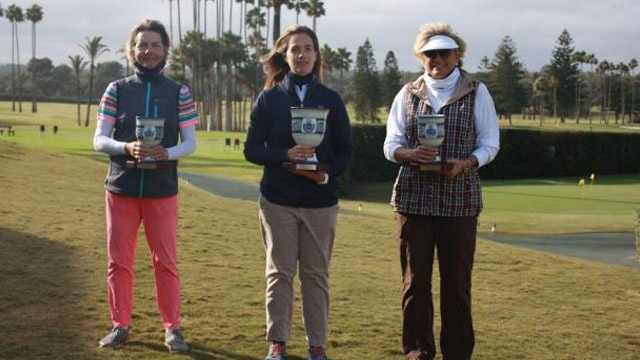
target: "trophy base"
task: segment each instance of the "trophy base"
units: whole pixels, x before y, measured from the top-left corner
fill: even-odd
[[[126,163],[126,167],[132,169],[144,169],[153,170],[158,168],[158,166],[157,162],[137,161],[128,160]]]
[[[415,163],[413,162],[409,164],[410,168],[420,171],[448,171],[453,169],[453,163],[449,163],[445,161],[438,161],[440,162],[422,163]]]
[[[300,163],[284,162],[282,166],[286,170],[305,170],[320,171],[324,171],[328,170],[329,166],[328,164],[322,164],[306,162],[307,163]]]

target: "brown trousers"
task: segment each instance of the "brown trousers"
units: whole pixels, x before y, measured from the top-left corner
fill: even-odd
[[[432,271],[436,248],[440,274],[440,295],[441,325],[440,344],[444,360],[469,360],[475,344],[471,310],[471,277],[476,241],[477,217],[435,217],[396,213],[401,264],[403,277],[403,343],[404,353],[407,359],[426,358],[435,358],[436,350],[433,329],[434,311],[432,293]]]

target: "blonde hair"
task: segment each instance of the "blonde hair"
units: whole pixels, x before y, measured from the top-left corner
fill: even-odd
[[[432,23],[421,26],[419,34],[417,36],[414,46],[414,55],[423,63],[426,57],[420,50],[428,41],[430,37],[437,35],[444,35],[450,37],[460,46],[455,50],[459,57],[458,67],[462,67],[462,58],[464,57],[466,50],[466,44],[459,35],[456,34],[448,23],[444,22],[440,22],[436,23]]]
[[[139,33],[145,31],[152,31],[158,33],[161,37],[164,48],[164,59],[166,60],[168,56],[169,52],[170,43],[169,36],[164,25],[160,22],[156,20],[145,19],[139,24],[132,28],[130,32],[128,40],[125,46],[126,55],[130,63],[133,64],[135,63],[135,48],[136,38]]]
[[[298,24],[285,29],[283,34],[277,40],[270,52],[261,59],[266,77],[265,82],[264,89],[269,89],[283,79],[286,74],[291,70],[286,60],[286,54],[288,50],[289,39],[295,34],[306,34],[311,38],[316,54],[316,59],[313,67],[312,72],[318,81],[322,82],[322,58],[319,49],[319,43],[316,34],[309,28],[303,25]]]

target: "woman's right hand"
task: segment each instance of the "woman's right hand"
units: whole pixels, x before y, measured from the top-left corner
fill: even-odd
[[[314,155],[316,149],[313,147],[298,145],[296,145],[288,150],[287,151],[287,157],[289,161],[294,162],[303,162]]]
[[[131,156],[136,159],[140,159],[144,156],[143,151],[144,153],[144,147],[140,141],[133,141],[135,142],[130,142],[125,144],[125,152]]]
[[[426,163],[434,161],[434,160],[438,153],[436,149],[432,147],[424,145],[421,145],[417,147],[412,149],[402,148],[398,148],[394,154],[397,160],[402,163],[409,162]]]

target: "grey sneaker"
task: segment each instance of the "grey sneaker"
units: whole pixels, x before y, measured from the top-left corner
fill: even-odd
[[[110,333],[99,341],[99,347],[119,348],[121,346],[126,343],[129,334],[129,330],[119,326],[115,326],[110,332]]]
[[[285,358],[286,346],[284,342],[273,342],[270,346],[268,355],[266,356],[264,360],[285,360]]]
[[[330,360],[327,356],[323,347],[319,346],[310,346],[308,350],[308,355],[307,359],[310,360]]]
[[[179,352],[181,353],[189,351],[189,346],[185,342],[182,333],[180,329],[167,329],[165,332],[165,345],[169,350],[171,352]]]

